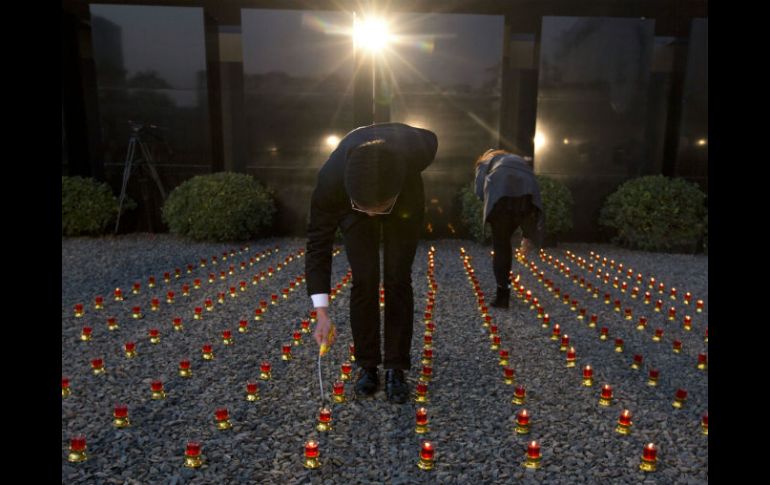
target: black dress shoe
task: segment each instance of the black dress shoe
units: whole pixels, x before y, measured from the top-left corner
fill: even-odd
[[[386,392],[388,400],[393,403],[401,404],[406,402],[409,393],[409,389],[404,376],[404,371],[399,369],[386,369]]]
[[[357,377],[355,388],[356,395],[362,395],[371,396],[377,391],[379,383],[378,374],[378,370],[375,366],[374,368],[360,368]]]

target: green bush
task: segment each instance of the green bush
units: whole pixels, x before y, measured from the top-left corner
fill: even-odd
[[[572,214],[573,199],[568,188],[560,182],[543,176],[537,175],[537,180],[540,188],[545,220],[545,237],[553,239],[564,232],[568,231],[573,227]],[[462,187],[460,191],[461,209],[461,222],[475,241],[483,243],[491,239],[491,230],[485,230],[482,223],[483,211],[483,204],[474,193],[474,182]]]
[[[105,233],[110,223],[114,222],[118,211],[118,200],[113,194],[108,185],[90,178],[62,176],[62,236],[93,236]],[[123,207],[124,211],[135,207],[136,205],[131,199],[125,198]]]
[[[172,233],[200,241],[239,241],[246,240],[259,236],[271,226],[276,209],[272,193],[250,175],[224,172],[193,177],[175,188],[166,200],[162,210],[163,219]]]
[[[616,233],[612,241],[630,248],[654,251],[694,251],[704,235],[705,195],[696,184],[679,179],[657,175],[642,177],[625,182],[612,194],[608,197],[601,211],[599,223],[603,226],[613,229]]]

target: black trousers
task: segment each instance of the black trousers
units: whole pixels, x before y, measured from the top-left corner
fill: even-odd
[[[497,286],[501,287],[509,285],[509,274],[512,263],[512,256],[511,237],[517,228],[537,215],[536,210],[531,201],[531,195],[521,197],[503,197],[496,202],[487,219],[492,228],[492,240],[494,253],[493,260],[493,270]]]
[[[342,229],[347,257],[352,271],[352,283],[350,309],[350,318],[357,364],[362,367],[375,367],[382,363],[384,368],[408,370],[411,366],[410,354],[413,331],[413,309],[414,303],[411,274],[424,214],[424,193],[420,173],[408,177],[391,214],[371,217],[361,213],[354,214],[353,224],[345,224]],[[381,353],[379,294],[380,276],[380,242],[383,246],[383,283],[385,294],[384,323],[384,360]]]

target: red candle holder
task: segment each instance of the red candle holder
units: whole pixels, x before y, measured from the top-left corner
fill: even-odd
[[[530,431],[530,415],[526,409],[521,409],[516,416],[516,421],[515,432],[518,434],[528,434]]]
[[[172,327],[174,331],[181,331],[183,328],[182,320],[181,317],[174,317],[172,321]]]
[[[581,320],[585,319],[585,318],[587,311],[585,307],[579,309],[579,313],[577,317],[577,319]]]
[[[660,342],[662,339],[664,333],[664,329],[660,328],[656,328],[654,336],[653,334],[652,340],[656,342]]]
[[[113,423],[114,427],[119,428],[124,428],[130,426],[130,423],[128,415],[128,409],[127,405],[123,404],[117,404],[114,406],[113,419],[114,417]]]
[[[691,331],[692,327],[692,320],[690,316],[685,316],[683,322],[683,324],[684,330],[689,331]]]
[[[229,330],[225,330],[222,332],[222,336],[223,344],[226,345],[231,345],[233,342],[232,336],[232,332]]]
[[[615,352],[620,353],[622,353],[624,349],[624,342],[622,338],[616,338],[615,341]]]
[[[195,307],[194,310],[194,314],[193,316],[194,320],[200,320],[202,319],[202,315],[203,309],[200,307]]]
[[[678,340],[674,340],[673,343],[673,352],[678,354],[681,353],[682,349],[682,342]]]
[[[501,338],[497,335],[491,335],[490,338],[492,341],[490,348],[492,350],[498,350],[500,346],[501,340]]]
[[[206,299],[204,302],[204,306],[207,312],[208,311],[213,311],[214,307],[213,301],[210,299]],[[223,294],[220,294],[219,297],[223,302]]]
[[[425,382],[418,382],[415,387],[415,402],[420,403],[428,403],[428,384]]]
[[[326,407],[322,407],[319,411],[318,423],[315,429],[320,432],[327,432],[332,430],[332,416],[331,409]]]
[[[685,305],[689,305],[689,304],[691,300],[692,296],[690,292],[686,292],[683,299]]]
[[[294,331],[293,334],[293,346],[297,346],[301,345],[302,341],[302,332],[300,331]]]
[[[193,288],[196,289],[200,289],[201,285],[201,280],[197,278],[193,280]],[[213,283],[215,279],[214,275],[210,273],[208,281],[209,283]]]
[[[650,289],[654,289],[655,282],[655,278],[653,277],[651,277],[648,282],[648,288]]]
[[[302,320],[301,323],[301,332],[306,334],[310,332],[310,321],[308,320]]]
[[[665,286],[664,283],[660,282],[658,286],[658,290],[659,294],[663,294],[665,290]]]
[[[640,316],[639,319],[637,326],[637,330],[641,331],[645,330],[646,327],[648,322],[647,323],[647,318],[643,316]]]
[[[592,296],[594,299],[598,299],[599,297],[599,292],[598,288],[594,287],[593,290]]]
[[[514,384],[515,377],[515,373],[514,369],[507,366],[505,366],[504,368],[503,366],[503,371],[504,383],[508,385],[510,385]]]
[[[536,469],[540,468],[541,464],[541,453],[540,446],[537,441],[533,441],[529,443],[525,463],[524,461],[523,466],[529,469]]]
[[[139,294],[141,289],[141,284],[137,282],[133,284],[132,289],[132,294]]]
[[[592,314],[588,325],[589,328],[595,328],[597,324],[598,320],[598,315],[594,314]]]
[[[75,304],[74,307],[74,316],[79,318],[83,316],[84,312],[84,308],[83,304]]]
[[[586,365],[583,369],[583,378],[582,385],[585,386],[589,387],[593,385],[593,369],[590,365]]]
[[[200,267],[205,267],[206,265],[207,260],[205,259],[201,259],[200,262]]]
[[[257,382],[249,381],[246,385],[246,400],[251,402],[259,400],[259,388]]]
[[[432,378],[432,367],[429,365],[423,365],[419,379],[419,381],[424,382],[429,382]]]
[[[248,333],[248,321],[246,320],[240,320],[239,323],[238,332],[241,333]]]
[[[256,310],[255,308],[254,319],[256,321],[262,320],[261,319],[263,313],[263,309],[261,308],[257,308]]]
[[[627,282],[623,281],[621,285],[621,291],[625,293],[627,290],[628,285]]]
[[[271,374],[271,366],[270,362],[266,361],[263,361],[260,365],[260,379],[263,380],[268,381],[266,380],[271,380],[272,375]]]
[[[616,312],[620,312],[621,308],[621,301],[616,299],[614,302],[614,311]]]
[[[577,310],[578,303],[576,299],[572,299],[570,303],[570,310],[573,311]]]
[[[638,297],[639,289],[638,287],[635,287],[632,289],[631,298],[635,299]]]
[[[178,372],[180,377],[188,378],[192,376],[191,364],[189,360],[182,360],[179,364]]]
[[[279,298],[277,294],[271,294],[271,302],[269,302],[273,305],[276,305],[278,302],[278,298]]]
[[[385,304],[385,298],[381,296],[379,298],[379,304],[380,308],[383,308]]]
[[[605,384],[602,388],[599,403],[602,406],[608,407],[612,404],[613,396],[612,386]]]
[[[707,354],[703,353],[699,353],[701,354],[698,354],[698,358],[697,369],[701,370],[705,370],[704,371],[708,369],[707,362]]]
[[[555,324],[552,331],[552,334],[550,338],[553,341],[558,341],[560,337],[560,326],[559,324]]]
[[[491,315],[485,315],[487,316],[483,317],[483,322],[482,326],[486,328],[488,328],[492,323],[492,319]]]
[[[214,356],[213,352],[212,345],[208,344],[206,344],[202,346],[202,356],[204,360],[213,360]]]
[[[215,411],[215,420],[216,426],[218,430],[224,430],[231,429],[232,425],[229,418],[229,413],[227,408],[217,408]]]
[[[434,465],[434,447],[430,441],[424,441],[421,446],[420,455],[419,461],[417,466],[422,470],[429,471],[433,469]]]
[[[106,371],[104,366],[103,359],[99,358],[96,358],[91,360],[91,365],[93,374],[97,375],[102,374]]]
[[[671,300],[676,300],[677,293],[677,289],[675,288],[671,288],[670,292],[670,296],[669,294]]]
[[[630,434],[632,423],[632,415],[629,410],[625,409],[621,413],[618,419],[617,425],[615,430],[620,434],[625,435]]]
[[[141,307],[137,306],[134,306],[132,309],[132,318],[136,319],[140,319],[144,317],[143,316],[141,312]]]
[[[229,295],[231,298],[235,298],[238,296],[236,287],[229,287]],[[224,302],[219,302],[222,303]]]
[[[164,283],[169,283],[171,278],[171,276],[169,272],[164,272],[164,277],[163,275]]]
[[[568,351],[567,350],[566,361],[566,366],[567,368],[571,368],[576,366],[576,352],[574,348],[575,347],[570,347]]]
[[[624,312],[625,314],[625,319],[628,320],[632,320],[633,318],[633,313],[631,308],[626,308]]]
[[[564,352],[568,350],[570,340],[569,336],[566,334],[561,337],[560,350],[562,352]]]
[[[182,287],[182,295],[185,296],[189,296],[190,292],[190,288],[189,285],[185,284]]]
[[[344,382],[340,381],[335,381],[333,384],[333,391],[332,398],[334,403],[346,403],[346,398],[344,390]]]
[[[668,320],[673,321],[675,320],[676,316],[676,311],[675,307],[670,307],[668,313]]]
[[[514,390],[514,395],[512,401],[513,404],[517,405],[521,405],[525,403],[526,399],[526,391],[524,387],[520,385],[517,385]]]
[[[606,327],[601,327],[600,332],[600,337],[599,335],[600,340],[607,340],[608,338],[608,328]]]
[[[636,354],[633,356],[633,360],[631,366],[632,369],[636,370],[640,369],[643,362],[643,356],[640,354]]]
[[[657,449],[653,443],[648,443],[644,448],[641,462],[640,467],[641,470],[647,472],[652,472],[656,470],[657,460]]]
[[[157,344],[160,342],[160,338],[159,331],[158,329],[150,329],[148,332],[149,339],[151,344]]]
[[[565,293],[563,295],[563,304],[568,305],[570,302],[570,298],[569,294]]]
[[[164,390],[163,382],[159,380],[151,381],[151,399],[156,400],[166,399],[166,394]]]
[[[499,351],[499,365],[504,366],[508,366],[509,364],[509,351],[505,349],[503,349]]]
[[[259,274],[257,274],[252,277],[252,285],[255,286],[259,284],[260,278]]]
[[[104,308],[103,297],[99,296],[96,296],[94,302],[94,308],[97,310],[103,309]]]
[[[418,434],[423,434],[429,431],[428,426],[429,421],[427,411],[425,407],[421,407],[416,410],[416,423],[415,432]]]
[[[67,378],[62,378],[61,383],[62,381],[62,398],[70,397],[71,393],[70,384],[70,380]]]
[[[644,297],[644,304],[650,304],[651,300],[651,295],[649,292],[645,292]]]
[[[431,321],[432,317],[432,313],[430,312],[424,312],[424,319],[423,319],[426,324]]]
[[[662,300],[656,300],[655,305],[654,311],[657,312],[661,312],[662,308],[663,302]]]
[[[433,322],[430,322],[426,323],[426,328],[428,332],[432,333],[435,329],[435,325]]]
[[[289,361],[292,360],[292,352],[291,354],[292,345],[290,344],[283,344],[282,347],[282,351],[281,360],[285,361]]]
[[[245,292],[247,289],[247,282],[245,281],[240,281],[239,283],[239,287],[241,292]],[[292,285],[293,287],[293,283],[292,281]]]
[[[652,387],[658,386],[657,385],[659,377],[659,370],[657,369],[650,369],[648,376],[648,379],[647,384]]]
[[[73,437],[70,439],[70,443],[68,457],[68,461],[72,463],[79,463],[83,462],[87,460],[86,445],[86,438],[81,435],[79,436]]]
[[[424,349],[428,349],[432,348],[432,336],[429,334],[425,334],[424,337],[424,343],[423,347]]]
[[[708,435],[708,412],[706,412],[702,417],[701,421],[701,425],[702,431],[704,435]]]
[[[127,342],[124,344],[124,348],[125,356],[128,358],[132,358],[136,357],[135,342]]]
[[[172,304],[174,303],[175,293],[172,291],[168,291],[166,297],[166,301],[168,304]]]
[[[708,327],[706,327],[704,335],[704,342],[707,343],[708,343]]]
[[[542,325],[541,323],[542,328],[548,328],[550,324],[550,315],[546,313],[545,313],[542,318]]]
[[[202,465],[201,448],[200,443],[196,442],[188,442],[186,447],[185,454],[184,466],[190,468],[198,468]]]
[[[84,328],[83,326],[81,333],[80,340],[86,342],[91,340],[92,338],[92,328],[90,327],[85,326]]]
[[[349,359],[351,362],[355,362],[355,347],[353,343],[352,343],[350,344],[349,345]]]

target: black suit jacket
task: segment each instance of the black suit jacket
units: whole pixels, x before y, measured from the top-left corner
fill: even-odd
[[[407,163],[407,171],[404,188],[400,194],[397,204],[410,203],[413,211],[424,211],[424,199],[404,192],[415,190],[409,181],[417,177],[420,190],[422,187],[420,173],[434,160],[437,149],[437,136],[430,131],[399,123],[384,123],[357,128],[345,136],[319,171],[316,186],[312,195],[305,266],[306,272],[308,295],[330,292],[333,241],[335,232],[338,226],[344,230],[360,218],[368,216],[352,209],[350,199],[344,186],[344,173],[350,150],[361,144],[378,139],[383,139],[390,148],[403,156]]]

